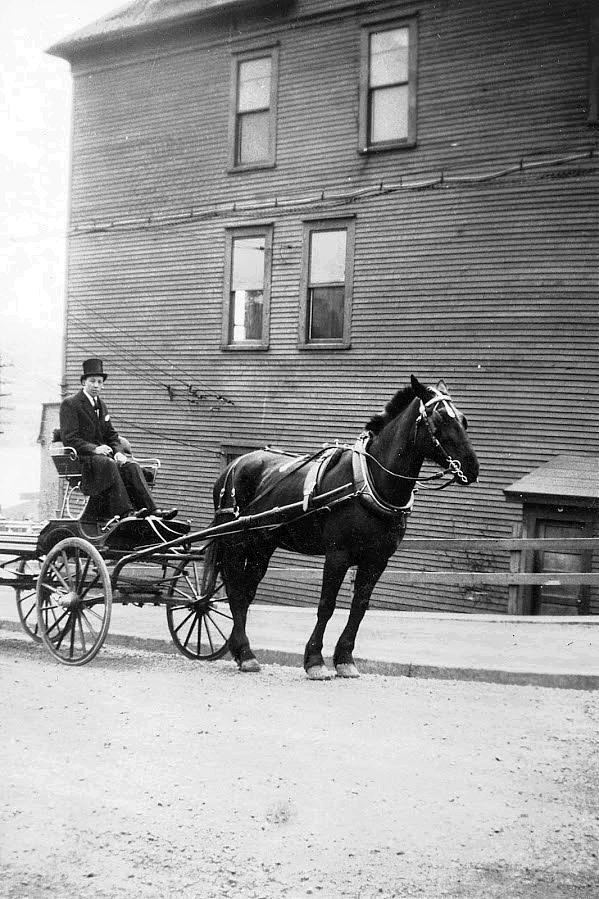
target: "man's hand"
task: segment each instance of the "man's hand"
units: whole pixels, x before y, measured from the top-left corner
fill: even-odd
[[[129,461],[127,456],[123,453],[119,451],[115,453],[114,457],[115,461],[119,464],[124,464],[128,462]]]
[[[97,446],[94,450],[94,454],[99,454],[107,456],[111,456],[113,452],[110,446],[104,444]]]

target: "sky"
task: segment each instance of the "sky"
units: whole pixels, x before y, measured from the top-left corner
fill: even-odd
[[[0,395],[0,421],[0,509],[17,501],[21,492],[36,490],[39,484],[39,448],[36,443],[39,432],[42,403],[60,400],[66,253],[66,234],[70,148],[71,80],[69,63],[44,53],[51,44],[125,4],[122,0],[0,0],[0,134],[0,197],[0,372]]]

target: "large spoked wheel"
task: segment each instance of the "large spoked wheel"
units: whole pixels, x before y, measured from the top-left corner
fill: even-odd
[[[70,537],[62,541],[51,549],[42,565],[37,586],[37,612],[39,633],[44,643],[54,657],[63,664],[74,666],[85,664],[93,659],[103,644],[109,627],[112,604],[112,593],[108,569],[101,555],[95,547],[81,538]]]
[[[202,595],[202,582],[203,566],[196,562],[183,561],[174,568],[168,591],[169,602],[166,609],[168,626],[174,643],[178,650],[188,658],[201,661],[212,661],[222,657],[228,652],[228,640],[232,627],[232,617],[229,609],[225,586],[219,578],[210,593]]]
[[[39,633],[36,605],[36,583],[41,567],[41,562],[37,559],[20,560],[18,571],[20,575],[30,576],[35,580],[30,586],[20,587],[15,590],[17,610],[21,625],[26,634],[37,643],[41,643],[42,639]]]

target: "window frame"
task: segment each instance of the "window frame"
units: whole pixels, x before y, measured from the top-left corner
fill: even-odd
[[[229,173],[252,171],[276,167],[276,136],[278,85],[279,53],[278,44],[270,44],[250,49],[240,50],[233,53],[231,61],[229,119]],[[269,153],[266,159],[249,163],[237,162],[238,122],[239,72],[242,63],[267,57],[271,59],[271,73],[268,138]]]
[[[351,318],[353,303],[353,281],[355,254],[355,216],[346,217],[323,218],[303,220],[302,253],[299,291],[299,321],[298,348],[304,350],[317,350],[348,349],[351,344]],[[345,290],[343,307],[344,315],[342,336],[337,338],[309,339],[309,309],[308,294],[309,286],[311,235],[315,232],[329,231],[346,230],[347,234],[346,243],[345,276],[344,286]]]
[[[221,349],[225,351],[244,351],[267,350],[269,346],[271,286],[272,280],[272,252],[274,227],[272,222],[268,223],[246,226],[230,227],[225,230],[224,286],[223,293],[221,344]],[[230,318],[232,313],[231,294],[231,283],[233,272],[233,248],[235,239],[264,236],[265,241],[264,260],[263,306],[262,315],[262,334],[259,340],[247,340],[236,342],[229,342],[230,324]]]
[[[414,14],[408,17],[371,21],[363,24],[361,29],[359,103],[359,153],[365,154],[412,148],[417,145],[417,78],[418,56],[418,16]],[[404,139],[372,143],[370,132],[370,35],[403,28],[407,28],[409,33],[408,40],[408,132]]]
[[[588,82],[588,112],[587,121],[590,126],[597,126],[599,123],[599,10],[592,10],[591,15],[589,39],[589,59]]]

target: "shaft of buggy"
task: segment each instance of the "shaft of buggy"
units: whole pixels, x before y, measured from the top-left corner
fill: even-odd
[[[119,574],[125,566],[152,557],[162,556],[168,550],[198,542],[262,527],[278,527],[288,523],[288,515],[292,521],[296,512],[306,513],[303,500],[282,506],[278,506],[263,512],[238,517],[219,525],[214,525],[205,529],[185,535],[159,545],[153,545],[127,555],[120,559],[115,566],[111,578],[114,587],[117,583]],[[307,512],[310,513],[323,510],[336,504],[354,498],[353,484],[349,482],[314,498]],[[350,490],[342,496],[338,495]]]

